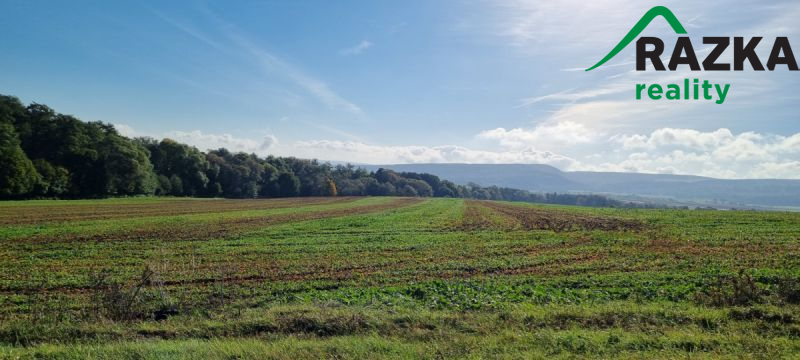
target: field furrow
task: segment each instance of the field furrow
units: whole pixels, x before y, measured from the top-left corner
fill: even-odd
[[[800,216],[799,214],[724,211],[601,209],[455,199],[369,197],[257,200],[118,199],[77,202],[71,214],[69,202],[16,202],[0,206],[0,357],[46,357],[120,349],[122,358],[141,350],[168,358],[181,352],[158,352],[166,346],[191,346],[216,358],[224,345],[233,358],[248,350],[297,340],[323,353],[326,346],[383,346],[384,355],[459,358],[476,352],[490,357],[531,353],[570,358],[735,357],[791,358],[800,351]]]
[[[556,232],[575,231],[642,231],[649,227],[640,220],[598,215],[581,214],[559,209],[539,207],[533,207],[524,205],[486,201],[466,200],[467,208],[461,228],[465,230],[483,230],[496,229],[513,230],[517,229],[532,230],[547,230]]]
[[[119,228],[101,228],[95,232],[92,228],[82,232],[70,231],[53,231],[40,234],[36,232],[30,235],[14,238],[14,242],[33,243],[109,242],[154,240],[171,241],[204,240],[237,237],[249,231],[257,230],[272,225],[357,214],[366,214],[409,205],[420,202],[420,199],[406,198],[399,198],[373,203],[356,203],[350,206],[357,198],[345,198],[340,201],[303,203],[299,211],[283,212],[272,212],[257,214],[218,211],[208,212],[219,216],[205,216],[201,218],[185,217],[175,219],[179,221],[160,221],[164,218],[157,218],[152,221],[142,221],[127,223],[121,223]],[[293,209],[289,206],[268,207],[267,210]],[[141,216],[132,220],[142,220]]]
[[[223,213],[231,211],[258,210],[285,208],[355,201],[353,197],[329,197],[327,198],[295,198],[273,199],[243,199],[239,200],[223,199],[216,199],[211,201],[194,199],[168,199],[148,202],[144,204],[133,202],[120,201],[116,204],[109,204],[87,201],[83,204],[64,204],[70,201],[50,202],[44,202],[40,205],[30,205],[8,206],[0,206],[0,225],[45,224],[56,222],[120,219],[155,216],[162,216],[215,213]]]

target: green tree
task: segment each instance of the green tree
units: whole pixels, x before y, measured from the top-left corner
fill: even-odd
[[[384,183],[396,184],[401,178],[397,173],[391,170],[381,168],[376,171],[374,176],[379,182]]]
[[[156,189],[156,195],[166,195],[171,194],[172,190],[170,178],[162,174],[157,176],[157,181],[158,185]]]
[[[182,193],[174,195],[184,195],[191,196],[202,195],[206,193],[209,180],[208,176],[209,164],[205,155],[196,148],[183,144],[177,142],[171,139],[165,139],[158,141],[148,138],[136,138],[136,142],[148,149],[150,153],[150,159],[153,165],[154,170],[157,174],[169,177],[176,175],[182,179]]]
[[[416,179],[411,179],[403,178],[397,182],[397,187],[398,189],[406,187],[410,187],[415,195],[403,195],[406,196],[412,196],[429,197],[433,196],[433,190],[429,184],[424,181]]]
[[[366,194],[372,196],[390,196],[395,195],[395,190],[396,192],[395,186],[390,183],[386,182],[383,183],[376,181],[373,178],[373,181],[366,184]]]
[[[280,196],[279,192],[279,188],[278,179],[279,171],[276,167],[265,161],[262,165],[263,166],[263,170],[261,178],[259,182],[259,196],[268,198],[271,197],[276,197]]]
[[[221,186],[223,196],[234,198],[253,198],[258,196],[259,185],[264,175],[265,169],[256,155],[252,154],[240,153],[233,154],[225,149],[219,149],[208,152],[207,158],[211,166],[211,170],[215,174],[209,178],[213,181],[218,182]]]
[[[68,170],[62,167],[55,167],[47,161],[43,159],[37,159],[33,161],[33,163],[41,178],[34,191],[37,195],[44,196],[59,196],[67,192],[69,188],[69,174]]]
[[[184,194],[183,183],[182,179],[177,175],[173,174],[169,179],[169,182],[170,194],[178,196],[180,196]]]
[[[416,197],[419,196],[419,195],[415,189],[411,186],[406,184],[400,187],[398,187],[396,191],[398,196],[412,197]]]
[[[153,194],[156,187],[156,177],[149,159],[149,153],[140,145],[126,138],[119,136],[111,125],[100,124],[105,136],[105,140],[99,148],[100,161],[104,166],[105,190],[103,195],[120,195]]]
[[[279,175],[277,180],[279,188],[279,196],[284,197],[289,197],[298,196],[300,193],[300,181],[296,175],[290,173],[284,172]]]
[[[35,186],[40,182],[40,176],[36,171],[32,162],[21,149],[19,140],[13,126],[9,123],[0,123],[0,196],[5,197],[16,197],[27,195],[33,191]]]

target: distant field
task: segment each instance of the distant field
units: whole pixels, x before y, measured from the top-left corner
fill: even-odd
[[[136,199],[0,202],[0,354],[1,358],[220,358],[536,358],[800,358],[800,213],[579,208],[451,199],[369,198],[299,198],[267,200]]]

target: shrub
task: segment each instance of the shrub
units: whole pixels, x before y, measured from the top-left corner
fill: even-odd
[[[147,319],[162,320],[178,313],[178,307],[171,302],[169,297],[158,284],[156,291],[150,291],[149,287],[159,282],[155,279],[155,272],[147,265],[138,279],[128,286],[118,283],[109,282],[110,271],[104,270],[92,275],[92,287],[95,291],[91,299],[98,313],[111,320],[122,321]]]
[[[697,292],[694,297],[695,301],[701,304],[713,306],[746,306],[761,302],[762,298],[762,292],[755,281],[752,276],[741,270],[737,275],[720,275],[715,282]]]

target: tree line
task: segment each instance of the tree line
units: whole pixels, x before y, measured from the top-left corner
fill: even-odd
[[[555,194],[542,194],[502,187],[484,187],[474,184],[460,185],[426,173],[396,172],[386,168],[372,172],[352,165],[336,165],[292,157],[260,156],[241,152],[232,152],[224,148],[203,152],[194,147],[168,139],[137,138],[131,139],[120,135],[112,125],[100,122],[84,122],[72,116],[58,113],[44,105],[34,103],[26,106],[15,97],[0,95],[0,199],[52,198],[90,198],[143,195],[244,198],[263,198],[309,196],[376,196],[451,197],[593,206],[631,206],[625,203],[597,195]]]

